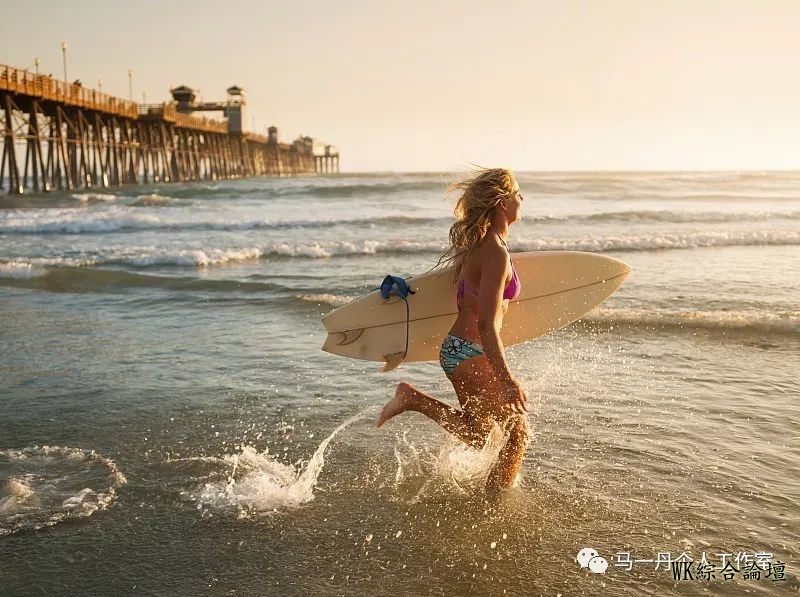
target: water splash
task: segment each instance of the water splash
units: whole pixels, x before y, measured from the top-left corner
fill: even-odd
[[[483,447],[479,450],[469,447],[462,443],[452,439],[450,444],[441,448],[435,463],[435,471],[439,477],[447,480],[457,487],[467,490],[485,486],[486,480],[507,440],[507,434],[499,425],[494,424]]]
[[[221,483],[207,483],[191,496],[198,504],[198,509],[209,508],[226,511],[234,510],[241,519],[260,513],[276,511],[281,508],[296,507],[314,499],[314,488],[325,463],[324,452],[335,436],[351,424],[365,417],[374,409],[367,408],[346,420],[321,442],[305,466],[282,463],[267,451],[259,452],[251,447],[244,447],[240,453],[223,457],[222,461],[231,466],[231,471],[226,481]]]
[[[394,455],[398,466],[394,481],[394,490],[400,497],[405,493],[403,485],[412,486],[418,485],[420,479],[424,479],[421,485],[414,491],[408,503],[415,503],[437,488],[443,487],[463,493],[472,493],[483,490],[490,472],[507,440],[507,433],[496,423],[490,432],[484,445],[481,449],[472,448],[450,436],[438,448],[430,449],[423,444],[417,445],[409,440],[405,431],[394,448]],[[518,486],[520,481],[519,475],[513,485]]]

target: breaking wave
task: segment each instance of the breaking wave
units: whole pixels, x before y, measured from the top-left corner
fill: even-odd
[[[194,221],[183,219],[170,219],[151,214],[139,213],[126,209],[89,213],[64,210],[61,214],[36,213],[8,214],[0,223],[0,234],[98,234],[118,232],[159,231],[199,231],[206,230],[229,231],[297,229],[317,229],[341,226],[371,226],[402,224],[445,224],[450,221],[450,217],[434,218],[407,216],[398,214],[371,218],[308,220],[298,220],[294,221],[261,219],[238,221],[212,220]],[[152,196],[138,199],[134,206],[163,205]]]
[[[436,226],[445,228],[453,221],[451,216],[432,217],[391,214],[379,217],[363,218],[291,220],[271,219],[228,220],[220,219],[193,220],[181,212],[169,216],[142,213],[134,208],[167,205],[172,199],[155,194],[139,196],[133,205],[88,213],[84,210],[58,209],[43,211],[20,210],[4,214],[0,221],[0,234],[72,235],[148,231],[233,231],[266,230],[322,229],[344,226],[378,227],[405,226]],[[544,224],[619,222],[689,223],[760,222],[774,220],[800,220],[800,211],[787,211],[735,212],[652,210],[627,210],[557,216],[542,214],[526,215],[521,222],[524,226],[540,226]]]
[[[514,250],[525,251],[550,250],[571,250],[596,252],[615,251],[646,251],[672,249],[686,249],[712,247],[766,245],[800,245],[800,230],[766,230],[710,231],[666,234],[662,233],[635,235],[607,235],[587,236],[580,238],[521,240],[513,241]]]
[[[49,268],[118,265],[139,268],[162,266],[204,267],[266,259],[326,259],[346,256],[419,254],[423,253],[440,254],[446,247],[439,241],[379,240],[363,239],[359,241],[324,241],[316,242],[288,241],[249,247],[223,249],[217,248],[173,250],[134,247],[118,249],[110,249],[108,253],[78,257],[26,258],[0,262],[0,280],[8,281],[34,279],[48,275]],[[593,252],[626,251],[647,251],[739,246],[777,246],[800,245],[800,230],[755,230],[730,232],[718,231],[649,235],[603,235],[560,239],[512,240],[514,250],[522,252],[533,251],[568,250]]]
[[[786,212],[749,212],[745,213],[729,212],[710,212],[659,210],[631,210],[627,211],[601,212],[593,214],[564,218],[565,221],[574,220],[597,221],[632,222],[700,223],[714,223],[760,221],[776,219],[795,220],[800,219],[800,212],[796,211]]]
[[[25,280],[43,276],[47,274],[47,270],[41,266],[25,261],[17,262],[0,262],[0,279]]]
[[[691,330],[700,329],[742,331],[770,334],[778,334],[795,335],[800,334],[800,313],[771,313],[740,311],[706,311],[700,310],[686,311],[627,308],[621,309],[598,308],[584,318],[587,321],[604,325],[621,325],[646,328],[670,327]]]

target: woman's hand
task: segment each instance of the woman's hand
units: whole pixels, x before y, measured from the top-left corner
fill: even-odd
[[[516,414],[523,414],[527,412],[527,396],[517,380],[512,378],[501,381],[501,393],[506,407]]]

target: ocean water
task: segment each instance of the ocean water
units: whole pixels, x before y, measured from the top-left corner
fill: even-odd
[[[448,172],[228,181],[206,184],[150,186],[0,198],[0,595],[595,595],[796,594],[800,585],[800,274],[800,173],[517,173],[525,199],[522,221],[510,228],[511,251],[578,249],[609,254],[634,268],[621,290],[588,317],[548,336],[507,350],[510,365],[529,393],[531,437],[518,486],[498,501],[486,502],[480,484],[503,438],[496,433],[482,452],[462,447],[420,414],[405,414],[376,430],[376,415],[401,379],[453,404],[455,395],[437,363],[414,363],[382,375],[377,363],[348,360],[322,352],[321,315],[379,284],[387,273],[406,276],[429,269],[444,249],[455,197],[444,195]],[[705,555],[715,578],[676,581],[658,553]],[[723,558],[745,564],[748,556],[778,566],[767,579],[724,578]],[[593,548],[610,563],[604,574],[582,568],[575,558],[582,548]]]

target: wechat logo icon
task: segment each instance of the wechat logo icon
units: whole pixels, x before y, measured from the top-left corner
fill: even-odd
[[[599,574],[604,574],[608,566],[607,560],[598,554],[596,550],[592,548],[583,548],[578,552],[576,559],[581,568],[588,568],[591,572]]]

